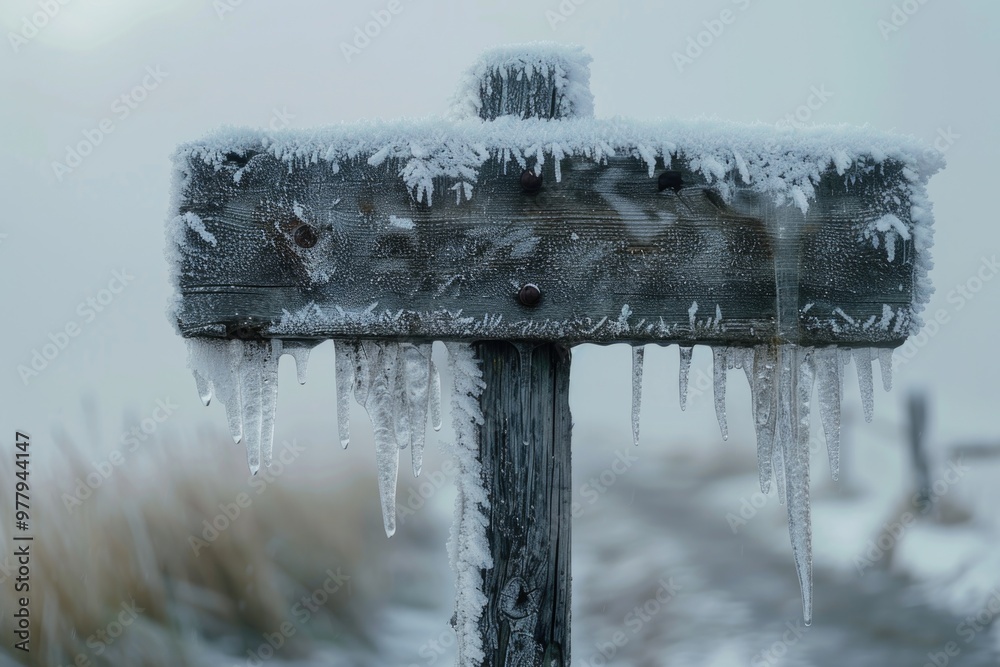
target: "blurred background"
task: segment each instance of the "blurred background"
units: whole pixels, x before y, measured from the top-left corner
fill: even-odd
[[[4,558],[0,568],[0,665],[433,665],[453,662],[452,582],[445,547],[455,493],[436,444],[452,437],[447,426],[431,440],[422,478],[400,471],[400,530],[386,541],[379,517],[370,428],[360,408],[352,412],[353,443],[341,452],[336,432],[333,347],[326,342],[313,352],[308,383],[299,387],[290,358],[282,361],[275,446],[287,462],[251,481],[242,449],[230,442],[221,406],[202,407],[186,364],[186,347],[164,315],[171,292],[163,251],[173,149],[224,124],[295,129],[372,118],[443,114],[461,73],[486,46],[542,39],[583,44],[593,57],[591,86],[598,116],[711,117],[745,122],[870,125],[917,136],[945,156],[949,166],[929,183],[937,221],[933,278],[937,289],[924,318],[937,321],[896,355],[895,389],[877,394],[875,420],[865,424],[852,365],[846,381],[842,478],[832,483],[817,418],[814,454],[815,621],[804,629],[783,507],[758,491],[748,389],[741,372],[729,379],[729,442],[722,442],[712,407],[710,350],[696,347],[687,410],[678,409],[676,347],[647,350],[641,447],[631,445],[629,349],[583,346],[573,350],[574,494],[584,509],[574,524],[574,665],[1000,665],[1000,518],[1000,434],[994,353],[1000,286],[994,278],[1000,226],[983,193],[998,149],[993,73],[998,65],[997,3],[857,0],[835,3],[743,0],[611,3],[582,0],[429,3],[401,0],[391,22],[359,49],[355,34],[390,3],[238,0],[6,0],[0,7],[0,87],[0,165],[6,214],[0,220],[0,299],[7,322],[0,375],[0,492],[13,497],[15,431],[31,435],[33,519],[32,610],[35,632],[30,655],[11,649],[15,618],[10,510],[0,518]],[[725,10],[735,18],[698,50],[689,47]],[[638,459],[621,475],[611,467],[624,454]],[[50,342],[60,348],[53,358],[32,360]],[[676,589],[666,604],[650,604],[670,586]],[[239,516],[218,518],[244,497]],[[90,145],[86,155],[68,155],[81,141]]]

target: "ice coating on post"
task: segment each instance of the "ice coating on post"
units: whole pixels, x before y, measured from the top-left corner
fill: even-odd
[[[632,349],[632,409],[631,422],[634,445],[639,446],[639,437],[642,383],[644,356],[644,347],[635,345]]]
[[[457,470],[456,485],[458,494],[454,520],[448,545],[451,562],[456,575],[456,609],[453,623],[457,638],[458,665],[479,665],[485,656],[479,625],[487,600],[483,588],[483,571],[494,567],[486,532],[490,502],[484,483],[484,473],[480,459],[480,426],[484,420],[478,400],[485,386],[478,360],[471,345],[460,343],[446,343],[454,384],[451,404],[453,424],[456,439],[451,452]]]

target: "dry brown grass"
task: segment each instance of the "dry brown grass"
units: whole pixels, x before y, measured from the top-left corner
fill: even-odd
[[[321,488],[298,481],[291,465],[263,489],[249,485],[244,460],[226,435],[205,433],[191,440],[168,435],[146,443],[80,505],[68,510],[62,497],[94,470],[92,462],[67,438],[57,438],[58,451],[47,457],[36,447],[31,475],[33,535],[31,578],[32,651],[26,658],[3,643],[8,656],[29,666],[86,665],[162,666],[247,664],[248,652],[263,644],[265,634],[279,632],[284,621],[296,630],[277,654],[283,660],[302,658],[317,644],[360,655],[370,651],[373,639],[366,629],[392,585],[381,564],[385,541],[377,506],[371,497],[375,482],[366,476],[340,488]],[[252,501],[220,536],[195,554],[190,537],[203,535],[204,521],[222,513],[218,505],[232,503],[243,493]],[[297,601],[335,583],[326,570],[350,577],[314,613]],[[0,634],[12,638],[14,604],[11,581],[4,581],[0,609]],[[97,632],[117,630],[124,604],[141,609],[112,642],[102,642]],[[12,497],[13,470],[5,470],[0,478],[2,497]],[[11,535],[10,512],[0,518],[2,534]],[[223,656],[242,656],[238,663]]]

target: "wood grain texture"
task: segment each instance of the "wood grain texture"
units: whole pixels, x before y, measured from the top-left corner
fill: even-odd
[[[299,338],[364,337],[435,339],[555,341],[565,344],[621,342],[750,345],[779,340],[807,345],[897,346],[910,330],[914,254],[901,239],[893,262],[861,234],[864,226],[889,211],[907,221],[908,201],[886,205],[879,193],[900,181],[899,168],[851,182],[849,176],[829,172],[817,186],[818,195],[805,216],[795,206],[780,206],[738,182],[710,183],[683,163],[670,166],[682,176],[682,188],[658,189],[659,167],[651,178],[644,163],[632,158],[612,158],[601,164],[580,158],[562,160],[558,181],[552,160],[542,167],[543,187],[535,196],[522,191],[520,170],[485,164],[469,200],[437,182],[431,206],[415,201],[398,174],[402,165],[391,159],[374,168],[361,159],[334,172],[325,162],[293,170],[264,152],[227,163],[219,171],[199,161],[187,165],[189,178],[178,213],[195,213],[216,240],[215,246],[188,228],[180,274],[180,329],[184,335],[255,335]],[[544,298],[536,308],[526,308],[516,301],[517,290],[526,283],[538,284]],[[295,230],[305,223],[316,231],[317,245],[303,249],[293,242]],[[728,187],[728,202],[718,193]]]
[[[480,399],[485,421],[481,427],[484,470],[490,471],[485,481],[491,502],[487,535],[495,566],[484,573],[484,591],[489,601],[480,622],[486,657],[485,666],[569,667],[571,504],[571,418],[569,406],[570,351],[556,344],[517,346],[500,342],[481,342],[476,345],[486,387]]]

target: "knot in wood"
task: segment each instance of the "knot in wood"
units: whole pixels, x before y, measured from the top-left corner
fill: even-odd
[[[500,612],[510,619],[515,620],[523,619],[537,613],[540,594],[539,590],[527,590],[525,583],[520,577],[515,577],[506,584],[500,594],[500,601],[499,608]]]

